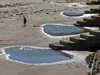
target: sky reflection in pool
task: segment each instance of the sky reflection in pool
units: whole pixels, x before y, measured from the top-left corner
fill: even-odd
[[[63,14],[67,16],[81,16],[85,13],[81,12],[64,12]]]
[[[76,27],[73,25],[62,25],[58,24],[60,25],[54,24],[47,24],[43,25],[43,31],[48,34],[50,35],[57,36],[67,35],[80,33],[84,31],[84,29]]]
[[[22,46],[16,46],[14,47],[9,47],[1,49],[4,50],[6,54],[10,54],[9,59],[18,61],[26,63],[35,64],[46,63],[50,63],[62,61],[70,59],[71,58],[63,56],[60,52],[56,52],[51,50],[48,48],[38,48],[34,47]]]

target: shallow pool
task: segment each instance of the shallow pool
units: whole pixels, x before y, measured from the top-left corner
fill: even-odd
[[[77,34],[85,31],[84,30],[84,29],[76,27],[73,25],[67,25],[53,24],[47,24],[43,25],[43,31],[46,33],[50,35],[57,36],[69,35],[73,34]]]
[[[5,56],[6,54],[10,61],[11,60],[17,61],[21,62],[34,64],[49,63],[58,62],[70,59],[70,57],[65,56],[65,53],[64,55],[60,52],[56,52],[52,50],[51,50],[48,48],[40,48],[36,47],[22,46],[13,46],[15,47],[10,47],[2,48],[2,49],[4,53],[3,53]]]
[[[64,12],[63,14],[67,16],[81,16],[85,13],[81,12]]]

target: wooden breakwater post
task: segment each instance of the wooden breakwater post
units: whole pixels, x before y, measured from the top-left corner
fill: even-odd
[[[99,27],[100,21],[100,14],[92,16],[89,18],[84,18],[83,20],[77,21],[77,22],[72,25],[74,25],[78,27],[86,27],[84,26],[92,27]],[[99,11],[100,13],[100,8]],[[95,10],[95,9],[94,8],[94,10]],[[97,10],[98,10],[98,9],[97,8]],[[88,13],[88,12],[87,11],[87,13]]]
[[[87,2],[86,4],[89,5],[100,5],[100,0],[96,1]]]
[[[49,46],[51,49],[56,50],[91,50],[95,49],[93,50],[98,49],[100,42],[100,31],[98,30],[93,30],[87,33],[83,33],[79,35],[81,36],[78,36],[70,37],[69,40],[61,40],[58,42],[54,43],[50,43]]]

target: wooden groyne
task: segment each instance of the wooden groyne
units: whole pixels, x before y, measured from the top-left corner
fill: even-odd
[[[72,24],[78,27],[86,27],[84,26],[93,27],[99,27],[100,21],[100,14],[92,16],[89,18],[84,18],[83,20],[79,21],[77,21],[77,23]]]
[[[58,42],[54,43],[50,43],[49,46],[51,49],[56,50],[87,50],[98,49],[99,48],[100,40],[100,31],[98,30],[93,30],[95,31],[91,30],[90,32],[86,33],[79,34],[81,35],[79,36],[70,37],[69,40],[61,40]],[[100,21],[100,14],[93,16],[90,17],[92,18],[85,18],[81,21],[77,21],[77,23],[72,24],[78,27],[86,27],[84,26],[93,27],[99,27]],[[100,8],[99,10],[97,9],[92,9],[90,10],[100,12]]]
[[[54,50],[87,50],[98,49],[99,48],[100,40],[100,31],[98,30],[93,30],[87,33],[83,33],[79,35],[81,36],[78,36],[70,37],[69,40],[61,40],[58,42],[49,44],[49,47]]]
[[[88,5],[100,5],[100,1],[92,1],[90,2],[85,3]]]

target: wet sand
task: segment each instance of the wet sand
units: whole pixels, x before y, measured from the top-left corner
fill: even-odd
[[[7,6],[4,4],[10,4],[9,1],[9,0],[5,0],[9,3],[6,3],[3,0],[2,2],[4,5],[0,10],[0,33],[0,48],[11,46],[29,46],[44,47],[48,47],[49,43],[57,42],[58,41],[64,39],[68,39],[68,37],[63,37],[57,38],[50,37],[46,35],[42,32],[41,26],[44,24],[50,24],[48,23],[59,24],[66,24],[71,25],[77,21],[77,20],[81,20],[84,18],[79,18],[65,17],[60,14],[62,12],[72,12],[70,11],[84,12],[84,10],[87,10],[91,8],[91,7],[95,8],[100,6],[96,5],[92,5],[90,6],[86,5],[82,7],[70,7],[65,4],[54,3],[48,2],[41,2],[41,0],[39,0],[35,2],[31,2],[31,0],[28,3],[26,0],[21,2],[21,1],[19,2],[23,4],[15,4],[11,6],[7,5]],[[3,56],[0,56],[0,75],[66,75],[88,75],[89,72],[91,72],[91,69],[89,69],[86,67],[85,58],[84,59],[80,59],[78,63],[77,61],[71,62],[64,62],[56,64],[40,65],[32,65],[20,63],[15,62],[6,60]],[[84,55],[84,57],[93,52],[83,51],[75,51],[76,52],[80,54]],[[27,22],[26,27],[23,27],[23,16],[20,14],[24,13],[25,18],[26,16]],[[18,1],[12,1],[13,2],[18,3]],[[73,51],[71,51],[71,52],[75,52]],[[19,5],[21,6],[18,6]],[[11,0],[10,1],[11,2]]]

